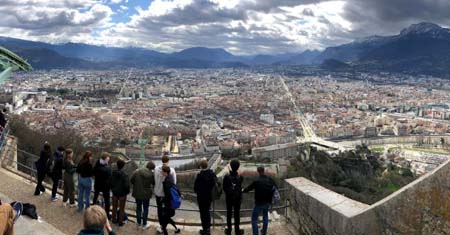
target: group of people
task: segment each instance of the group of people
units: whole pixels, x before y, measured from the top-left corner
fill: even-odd
[[[235,235],[244,235],[244,230],[240,228],[240,210],[243,193],[254,191],[255,206],[252,213],[252,231],[253,235],[259,235],[258,222],[258,217],[262,212],[263,218],[263,226],[261,230],[262,235],[267,235],[268,219],[268,213],[273,201],[273,196],[278,187],[273,180],[265,174],[265,169],[261,166],[257,168],[259,177],[243,190],[242,186],[244,179],[238,172],[240,165],[240,161],[236,159],[229,162],[230,173],[223,178],[223,189],[225,195],[227,214],[227,226],[225,230],[225,235],[231,235],[232,231],[232,218],[234,218],[234,231]],[[208,162],[205,160],[200,163],[201,172],[197,175],[194,186],[194,191],[196,192],[200,213],[202,228],[200,235],[210,235],[211,220],[210,211],[211,204],[214,199],[215,191],[219,184],[216,176],[212,170],[208,169]]]
[[[46,142],[36,163],[37,175],[37,183],[34,195],[41,195],[45,190],[42,182],[48,174],[53,183],[51,198],[53,202],[59,200],[57,193],[58,186],[63,178],[63,206],[75,207],[75,172],[78,176],[78,212],[85,211],[84,218],[85,229],[81,230],[79,235],[96,234],[103,234],[104,228],[110,234],[114,234],[108,220],[121,227],[125,224],[127,196],[131,191],[136,203],[136,227],[143,229],[149,229],[148,217],[150,200],[154,193],[157,207],[158,220],[160,225],[158,232],[168,235],[167,227],[170,223],[174,228],[176,233],[181,232],[172,218],[181,201],[181,194],[176,186],[177,180],[175,169],[169,166],[169,154],[162,155],[162,164],[156,167],[152,161],[148,162],[144,168],[136,169],[130,178],[124,170],[125,162],[121,160],[116,161],[116,166],[113,170],[110,163],[111,155],[108,153],[103,153],[93,166],[92,161],[93,154],[89,151],[85,152],[79,163],[75,164],[73,150],[59,147],[52,153],[50,144]],[[232,217],[234,217],[234,235],[243,235],[244,231],[240,227],[240,210],[243,193],[255,190],[255,205],[252,215],[252,229],[254,235],[259,235],[257,218],[262,212],[263,220],[262,235],[266,235],[268,222],[268,211],[272,203],[273,191],[277,186],[271,178],[265,175],[264,167],[258,167],[259,178],[243,190],[242,184],[244,179],[238,172],[240,165],[238,160],[229,161],[230,172],[223,180],[223,186],[221,186],[214,172],[208,168],[208,161],[203,159],[200,163],[201,170],[196,177],[194,187],[200,212],[201,226],[200,235],[211,235],[211,221],[210,208],[213,201],[222,188],[225,194],[227,213],[227,226],[225,230],[225,235],[232,235]],[[90,195],[94,185],[94,195],[91,208]],[[101,204],[98,199],[101,194],[103,199]],[[112,193],[112,203],[109,202]],[[113,209],[110,214],[111,204]]]

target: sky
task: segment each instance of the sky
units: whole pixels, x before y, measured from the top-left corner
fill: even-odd
[[[163,52],[173,52],[196,46],[225,49],[233,54],[242,55],[295,53],[310,49],[322,49],[373,35],[389,35],[398,34],[400,30],[412,24],[422,22],[432,22],[445,27],[450,26],[450,0],[0,0],[0,36],[55,43],[76,42],[117,47],[142,47]]]

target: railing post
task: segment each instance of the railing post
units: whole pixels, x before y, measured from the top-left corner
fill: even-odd
[[[285,214],[284,212],[285,219],[287,219],[288,209],[289,204],[289,200],[287,197],[285,200]]]
[[[215,228],[215,215],[214,217],[215,213],[215,200],[213,200],[213,206],[212,204],[213,211],[212,209],[213,214],[212,212],[213,225],[213,228]]]

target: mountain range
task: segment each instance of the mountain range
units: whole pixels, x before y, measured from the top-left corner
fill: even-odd
[[[402,30],[399,34],[390,36],[373,36],[356,40],[350,43],[327,48],[323,51],[309,50],[302,52],[271,55],[237,56],[232,54],[221,48],[215,48],[195,47],[172,53],[162,53],[157,51],[141,48],[122,48],[97,46],[78,43],[52,44],[4,37],[0,37],[0,46],[4,46],[28,60],[35,69],[67,69],[71,68],[90,69],[122,68],[127,67],[152,67],[156,66],[174,68],[208,68],[245,67],[257,65],[320,65],[319,67],[325,69],[338,66],[340,70],[384,71],[432,74],[450,74],[450,29],[443,28],[436,24],[424,22],[412,25]]]

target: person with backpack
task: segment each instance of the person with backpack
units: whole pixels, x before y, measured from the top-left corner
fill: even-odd
[[[164,235],[168,235],[167,229],[167,225],[170,224],[175,227],[175,233],[180,233],[180,229],[176,225],[172,218],[175,214],[175,210],[179,208],[181,203],[181,194],[176,186],[174,182],[173,177],[170,172],[171,172],[171,168],[165,164],[161,169],[161,173],[164,177],[163,186],[164,197],[163,198],[163,206],[162,215],[161,222],[162,220],[161,228]]]
[[[130,181],[133,186],[132,196],[135,198],[136,204],[136,212],[137,224],[138,228],[142,226],[142,229],[147,230],[151,225],[147,224],[148,216],[150,199],[152,195],[152,189],[155,183],[154,180],[154,175],[153,170],[155,169],[155,165],[153,161],[149,161],[146,165],[146,167],[141,169],[137,169],[133,174]]]
[[[104,208],[107,216],[110,218],[110,191],[111,185],[110,185],[112,173],[111,169],[108,165],[110,158],[110,153],[103,153],[100,159],[98,159],[94,167],[94,176],[95,180],[94,185],[94,193],[93,204],[98,204],[98,197],[101,191],[103,197],[104,203]]]
[[[90,196],[92,188],[93,167],[91,163],[92,153],[91,151],[86,151],[82,159],[79,163],[76,171],[79,175],[78,182],[78,212],[82,212],[83,208],[86,209],[90,206]],[[84,200],[84,205],[83,203]]]
[[[225,235],[231,235],[232,227],[232,215],[234,211],[234,219],[235,235],[244,235],[244,230],[240,228],[240,209],[242,198],[242,187],[243,177],[238,174],[238,170],[240,166],[239,160],[233,159],[229,164],[231,169],[229,174],[224,177],[223,184],[223,191],[225,192],[227,213],[227,227],[225,230]]]
[[[64,181],[63,206],[66,206],[68,199],[70,204],[70,207],[75,207],[74,195],[75,189],[73,176],[76,170],[76,167],[73,160],[73,152],[71,149],[67,149],[66,152],[66,157],[63,163],[64,173],[63,179]]]
[[[53,157],[50,162],[48,172],[53,182],[52,190],[51,201],[54,202],[58,200],[57,193],[57,189],[59,185],[60,180],[62,179],[63,173],[63,168],[64,154],[65,148],[61,146],[59,146],[55,152],[54,151]]]
[[[257,168],[258,173],[260,177],[242,191],[245,193],[254,190],[254,194],[255,204],[252,214],[252,225],[253,235],[258,235],[258,218],[261,213],[263,214],[263,226],[261,232],[262,235],[267,235],[268,219],[268,211],[271,206],[273,198],[274,191],[277,187],[273,179],[265,175],[265,170],[263,166]]]
[[[154,195],[155,193],[157,208],[157,212],[159,223],[162,227],[162,222],[161,220],[162,216],[163,202],[164,196],[163,183],[165,179],[165,178],[162,173],[162,167],[165,166],[169,166],[169,156],[167,152],[165,152],[162,157],[162,165],[159,166],[155,168],[154,177],[155,175]],[[177,182],[177,179],[175,170],[176,169],[170,168],[170,174],[172,178],[174,184],[178,183]],[[157,231],[161,233],[162,233],[162,230],[160,226]]]
[[[49,143],[45,142],[42,150],[41,150],[39,159],[35,162],[35,164],[37,172],[37,184],[35,190],[34,195],[37,196],[44,192],[45,192],[45,187],[43,186],[43,182],[45,178],[47,172],[46,171],[47,163],[51,157],[51,147]]]
[[[213,198],[213,190],[217,183],[217,178],[215,174],[211,169],[207,169],[208,167],[208,160],[204,159],[200,161],[201,170],[197,176],[194,185],[194,190],[197,195],[197,200],[200,212],[200,217],[202,226],[202,230],[200,230],[200,235],[210,235],[211,220],[210,209]]]
[[[111,190],[113,195],[112,200],[112,219],[113,223],[117,223],[119,227],[124,225],[123,221],[125,216],[125,208],[127,196],[129,194],[130,190],[129,178],[127,174],[123,170],[124,165],[125,167],[125,162],[122,160],[118,160],[116,164],[117,164],[117,169],[112,172],[111,183],[112,181]],[[117,213],[119,207],[119,214]]]

